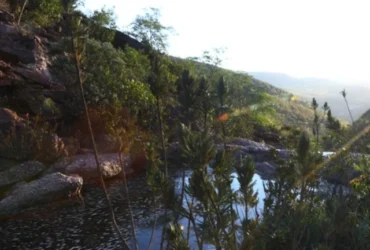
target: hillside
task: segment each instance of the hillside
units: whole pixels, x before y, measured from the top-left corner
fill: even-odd
[[[183,59],[168,55],[168,33],[171,28],[160,23],[160,10],[151,7],[143,16],[138,14],[128,32],[117,31],[113,10],[102,9],[86,15],[79,10],[83,1],[73,0],[0,1],[0,217],[2,233],[0,240],[1,249],[86,249],[201,249],[265,250],[306,249],[365,249],[369,246],[370,158],[354,152],[369,152],[367,137],[362,134],[358,149],[348,149],[348,142],[363,128],[369,125],[370,111],[366,112],[353,126],[343,126],[326,105],[321,109],[314,99],[311,104],[300,97],[278,87],[247,74],[224,69],[217,49],[212,53],[206,51],[199,57]],[[197,7],[208,30],[214,22],[205,23],[210,5],[206,3],[204,9]],[[188,38],[200,38],[193,32]],[[194,12],[183,12],[193,18]],[[190,19],[181,18],[188,26]],[[258,64],[254,59],[244,57],[251,62]]]
[[[348,132],[349,138],[353,138],[355,136],[360,135],[359,139],[354,144],[352,147],[354,151],[369,154],[370,152],[370,109],[369,109],[358,119],[355,122]]]
[[[239,72],[218,68],[218,72],[214,78],[223,75],[225,76],[229,83],[230,88],[236,88],[235,95],[236,100],[243,96],[248,99],[252,99],[257,95],[264,95],[268,97],[266,102],[262,105],[272,111],[270,114],[276,122],[278,126],[286,125],[289,126],[296,126],[305,129],[311,124],[313,117],[313,112],[308,101],[301,98],[299,98],[290,92],[272,84],[270,82],[258,79],[247,73]],[[203,75],[208,76],[213,69],[211,65],[199,62],[195,62],[194,71],[197,75]],[[191,61],[186,59],[172,58],[177,63],[184,65],[191,65]]]
[[[251,75],[263,81],[266,81],[275,86],[293,93],[299,96],[304,100],[311,101],[313,97],[322,105],[324,102],[328,102],[332,110],[333,115],[343,120],[350,121],[350,117],[348,113],[346,105],[340,93],[344,88],[347,93],[347,97],[354,119],[358,119],[370,106],[370,101],[368,97],[370,94],[370,88],[359,86],[340,83],[328,79],[312,78],[297,78],[289,76],[285,74],[266,72],[252,72]]]

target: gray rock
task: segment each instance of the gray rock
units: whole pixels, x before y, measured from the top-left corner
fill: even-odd
[[[40,173],[46,169],[46,166],[39,162],[35,161],[29,161],[16,166],[14,166],[2,172],[0,172],[0,187],[2,187],[10,185],[21,181],[25,181],[35,177],[40,174]]]
[[[46,171],[45,172],[46,176],[48,174],[56,173],[59,172],[63,174],[66,174],[66,169],[68,165],[70,165],[73,159],[72,157],[65,157],[60,159],[49,167],[50,168]]]
[[[241,158],[247,157],[248,156],[252,158],[255,162],[262,162],[273,159],[272,148],[271,149],[267,147],[260,147],[258,146],[256,147],[252,145],[245,146],[233,144],[227,144],[226,149],[228,151],[233,152],[233,158],[234,160],[238,160]],[[219,145],[217,150],[221,150],[223,147],[223,145]]]
[[[98,174],[95,158],[93,154],[88,154],[84,155],[79,155],[72,158],[67,161],[71,162],[65,167],[65,174],[77,174],[81,176],[85,179],[92,179],[99,178],[99,172]],[[121,167],[118,154],[116,153],[112,153],[110,154],[100,154],[99,157],[103,177],[106,179],[116,176],[122,173],[123,168]],[[131,165],[131,161],[129,155],[125,154],[122,156],[123,160],[124,169],[127,175],[132,172]],[[59,169],[62,167],[58,165]]]
[[[60,173],[55,173],[53,174],[47,175],[41,178],[26,184],[21,185],[13,190],[9,195],[0,201],[0,214],[4,215],[18,212],[22,209],[28,208],[40,204],[46,204],[50,202],[62,199],[68,199],[71,195],[79,193],[80,190],[83,184],[83,179],[78,176],[67,176]]]
[[[278,166],[270,162],[258,162],[256,163],[255,164],[255,169],[256,173],[260,175],[262,178],[266,179],[270,179],[274,178],[276,174],[276,170]]]
[[[237,138],[232,140],[227,144],[236,145],[243,146],[243,147],[252,151],[267,151],[274,148],[274,147],[267,144],[257,142],[249,140],[250,139],[241,138]]]

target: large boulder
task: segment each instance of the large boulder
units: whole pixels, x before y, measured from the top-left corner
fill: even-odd
[[[275,148],[269,145],[252,141],[247,139],[242,138],[238,138],[231,141],[226,144],[226,150],[232,152],[233,152],[233,159],[238,160],[242,157],[243,158],[248,156],[252,158],[255,162],[261,162],[274,159],[273,158],[273,153],[276,152]],[[220,150],[224,148],[224,144],[220,144],[219,146],[218,144],[218,150]]]
[[[10,192],[7,197],[6,197],[0,201],[0,214],[4,215],[18,212],[23,209],[28,208],[40,204],[45,204],[62,199],[68,199],[71,195],[79,193],[79,192],[82,187],[83,183],[83,179],[78,176],[67,176],[60,173],[54,173],[46,176],[31,182],[21,185]]]
[[[46,168],[47,167],[43,164],[39,162],[35,161],[29,161],[19,165],[11,167],[4,171],[0,172],[0,187],[2,187],[17,183],[17,182],[26,181],[31,179],[37,176],[43,172]]]
[[[96,180],[100,177],[97,168],[94,154],[86,154],[82,155],[78,155],[73,157],[65,158],[52,165],[48,173],[58,171],[64,173],[68,175],[76,174],[84,178],[84,180],[88,182]],[[121,175],[124,172],[127,176],[133,173],[131,166],[131,161],[130,156],[126,154],[122,155],[123,167],[121,166],[118,154],[116,153],[112,153],[110,154],[100,154],[99,157],[101,167],[101,171],[104,179],[106,179]]]

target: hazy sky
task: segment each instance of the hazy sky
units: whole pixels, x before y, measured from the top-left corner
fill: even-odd
[[[160,8],[162,15],[161,21],[166,25],[171,25],[179,35],[171,37],[168,51],[171,55],[184,57],[201,55],[203,50],[209,50],[216,47],[226,47],[224,67],[248,72],[261,71],[281,72],[298,77],[319,77],[337,80],[362,82],[370,87],[370,0],[364,0],[225,0],[221,1],[215,0],[108,0],[101,1],[93,0],[85,0],[85,9],[92,10],[100,8],[104,5],[111,7],[115,6],[118,26],[122,28],[134,20],[136,14],[143,14],[143,8],[153,7]]]

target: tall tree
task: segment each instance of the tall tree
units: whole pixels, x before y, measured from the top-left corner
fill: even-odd
[[[180,118],[182,123],[189,127],[194,118],[195,107],[197,104],[197,95],[196,91],[197,89],[197,85],[195,79],[191,76],[189,71],[188,70],[184,70],[178,82],[178,99],[180,106],[180,112],[181,116]]]
[[[214,108],[213,97],[210,90],[210,85],[207,79],[203,76],[200,81],[197,91],[197,98],[198,100],[196,104],[198,109],[201,113],[203,117],[204,126],[203,131],[206,133],[208,130],[207,122],[209,118],[210,114]]]
[[[313,128],[313,133],[316,137],[316,145],[318,148],[319,144],[320,126],[318,111],[317,110],[319,105],[318,104],[315,98],[313,98],[311,105],[311,106],[314,111]]]
[[[70,34],[71,40],[71,44],[77,76],[77,80],[79,87],[81,97],[85,111],[87,119],[88,127],[90,133],[90,137],[93,144],[94,153],[97,170],[99,174],[101,184],[102,184],[105,196],[110,210],[113,223],[118,234],[122,242],[124,249],[129,250],[130,248],[127,243],[122,234],[117,224],[113,208],[106,187],[104,179],[102,173],[102,169],[100,164],[99,157],[90,120],[89,113],[86,101],[84,94],[82,73],[80,65],[81,55],[82,57],[81,51],[78,51],[76,42],[76,38],[73,26],[73,11],[76,7],[77,2],[74,0],[60,0],[64,8],[64,14],[67,19],[67,24],[68,30]],[[78,27],[78,20],[77,25]]]
[[[354,124],[354,121],[351,110],[350,109],[346,96],[347,96],[347,94],[344,88],[343,91],[340,92],[344,99],[345,100],[348,111],[351,118],[352,124]]]
[[[135,20],[131,24],[131,34],[136,38],[142,42],[149,43],[155,50],[162,51],[166,51],[168,43],[168,36],[174,33],[174,29],[172,27],[163,25],[159,20],[161,15],[159,9],[155,8],[150,8],[146,10],[145,15],[138,15]]]

